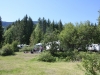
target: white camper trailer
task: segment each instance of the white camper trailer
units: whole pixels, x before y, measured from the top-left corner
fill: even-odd
[[[51,45],[54,43],[60,46],[60,41],[55,41],[51,42],[48,42],[46,45],[46,50],[47,50],[51,49]],[[60,47],[56,46],[57,50],[59,50],[59,48]]]
[[[92,44],[86,47],[88,49],[86,50],[93,51],[100,51],[100,44]]]

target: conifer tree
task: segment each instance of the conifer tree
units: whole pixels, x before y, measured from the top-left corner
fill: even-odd
[[[3,32],[2,23],[1,16],[0,18],[0,43],[2,42],[3,36],[2,38]]]
[[[98,20],[98,25],[100,25],[100,10],[97,12],[99,12],[99,16],[97,20]]]
[[[61,31],[62,31],[63,27],[63,26],[61,19],[58,23],[58,30]]]

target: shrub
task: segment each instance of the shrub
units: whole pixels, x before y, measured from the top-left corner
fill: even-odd
[[[24,47],[18,50],[21,52],[28,51],[30,51],[34,48],[32,47]]]
[[[52,62],[56,61],[56,58],[52,56],[49,52],[42,52],[39,57],[40,62],[41,61],[48,62]]]
[[[11,46],[13,47],[11,48],[15,51],[13,52],[18,52],[19,50],[18,46],[17,48],[18,42],[16,41],[14,41]]]
[[[85,67],[86,73],[84,74],[89,75],[98,75],[98,72],[100,75],[99,71],[100,73],[100,55],[96,53],[92,53],[92,54],[87,53],[86,56],[86,58],[83,58],[82,62],[83,64],[84,69]]]
[[[79,55],[79,52],[76,50],[72,51],[68,51],[66,52],[67,56],[66,55],[65,61],[79,61],[80,59],[78,55]]]
[[[1,54],[2,56],[13,55],[14,53],[14,51],[12,49],[10,44],[6,44],[6,45],[2,47]]]

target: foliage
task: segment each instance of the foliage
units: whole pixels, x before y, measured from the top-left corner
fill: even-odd
[[[58,30],[61,31],[63,30],[63,25],[61,19],[58,23]]]
[[[44,44],[48,46],[50,45],[51,49],[50,47],[50,52],[52,55],[56,55],[54,54],[58,51],[56,50],[59,49],[59,44],[56,42],[59,42],[58,37],[59,32],[60,31],[56,30],[51,33],[49,33],[49,32],[45,34],[44,38],[45,38],[43,41]]]
[[[100,55],[97,54],[97,53],[94,53],[90,54],[86,54],[86,58],[85,58],[82,60],[83,64],[84,69],[85,67],[86,73],[84,74],[89,75],[96,75],[100,74]]]
[[[21,52],[28,51],[30,51],[34,48],[32,47],[24,47],[18,50]]]
[[[14,36],[14,26],[12,26],[7,30],[5,31],[4,36],[5,41],[4,42],[5,44],[9,43],[10,45],[13,41],[14,38],[13,34]],[[12,36],[13,36],[13,37],[12,38]]]
[[[40,24],[37,24],[34,30],[31,35],[30,40],[31,45],[35,45],[35,44],[40,42],[42,38],[42,31],[40,27]]]
[[[65,50],[71,51],[72,53],[73,55],[73,52],[72,51],[75,49],[77,49],[81,47],[84,51],[86,49],[86,45],[88,45],[92,43],[100,43],[100,24],[99,26],[100,15],[98,18],[98,25],[96,24],[94,24],[89,21],[82,22],[74,24],[70,22],[70,23],[63,24],[65,25],[63,26],[61,19],[59,22],[55,22],[53,19],[52,23],[49,19],[47,20],[43,17],[38,19],[38,22],[35,26],[33,23],[32,19],[26,15],[25,15],[23,19],[21,21],[20,19],[14,22],[12,25],[8,26],[4,33],[4,45],[8,43],[10,44],[14,42],[12,41],[17,41],[21,44],[30,44],[32,46],[36,44],[37,43],[43,42],[46,45],[50,45],[51,47],[50,52],[53,56],[55,55],[63,56],[63,53],[60,54],[62,55],[59,55],[57,48],[58,50],[59,48],[59,52],[65,52],[64,53],[68,52]],[[53,41],[58,41],[58,40],[60,41],[60,45],[58,45]],[[51,44],[49,44],[47,43],[51,42]],[[67,55],[65,54],[64,54],[65,57]],[[0,20],[0,24],[1,26],[1,22]]]
[[[74,49],[74,48],[76,41],[76,31],[74,25],[71,23],[69,23],[65,25],[63,30],[61,32],[59,36],[60,41],[63,48],[65,49],[69,49],[70,48]]]
[[[1,16],[0,19],[0,49],[2,46],[3,36],[3,32],[2,21]]]
[[[11,43],[12,49],[13,50],[15,51],[13,52],[18,52],[19,50],[18,46],[17,48],[18,42],[17,41],[13,41],[12,45]]]
[[[22,20],[18,20],[13,23],[13,24],[9,26],[11,27],[8,27],[5,31],[4,35],[5,41],[4,41],[7,45],[7,43],[11,44],[12,42],[16,40],[20,43],[30,44],[29,43],[29,39],[31,34],[33,30],[33,26],[34,26],[32,19],[26,15]]]
[[[52,56],[49,52],[42,52],[39,57],[40,62],[41,61],[48,62],[52,62],[56,61],[56,58]]]
[[[2,47],[1,54],[2,56],[13,55],[14,54],[14,50],[13,52],[12,48],[10,44],[6,44],[6,45]]]

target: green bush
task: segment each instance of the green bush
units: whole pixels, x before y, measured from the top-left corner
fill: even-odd
[[[78,54],[79,56],[79,52],[76,50],[72,51],[67,51],[66,54],[68,56],[65,57],[65,61],[80,61]]]
[[[18,52],[19,50],[18,46],[17,48],[18,43],[19,42],[15,41],[11,44],[13,50],[15,51],[13,52]]]
[[[82,64],[85,69],[85,71],[86,73],[84,74],[89,75],[99,75],[100,73],[100,55],[96,53],[91,53],[93,54],[87,53],[85,56],[87,57],[83,58],[82,63],[84,64]]]
[[[2,56],[13,55],[14,54],[14,50],[13,52],[12,48],[10,44],[6,44],[6,45],[2,47],[1,54]]]
[[[28,51],[30,51],[34,48],[32,47],[24,47],[18,50],[21,52]]]
[[[46,62],[55,62],[56,60],[56,58],[52,56],[49,52],[42,52],[40,55],[38,60]]]

